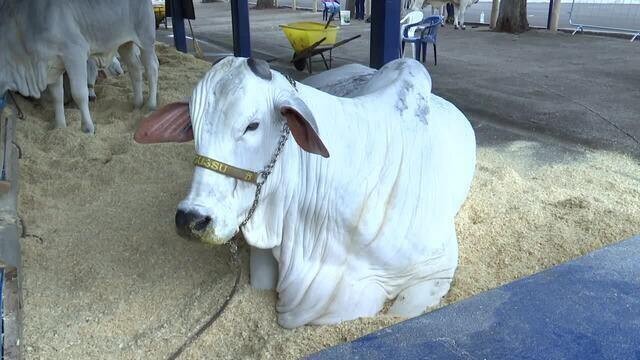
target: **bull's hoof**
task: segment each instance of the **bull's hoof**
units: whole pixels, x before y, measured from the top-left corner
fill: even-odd
[[[138,99],[135,99],[134,97],[133,104],[133,108],[136,110],[141,109],[143,107],[144,103],[142,98]]]
[[[90,102],[95,102],[97,98],[96,96],[90,96],[88,97],[89,101]]]
[[[454,29],[456,29],[457,31],[458,27],[457,25],[456,25],[454,25]]]
[[[148,102],[147,103],[145,106],[148,110],[149,111],[155,111],[157,108],[157,104]]]
[[[82,132],[86,133],[84,134],[94,135],[95,133],[95,128],[93,124],[86,125],[85,127],[84,123],[81,128]]]
[[[466,30],[466,26],[462,26],[461,28],[462,30]]]

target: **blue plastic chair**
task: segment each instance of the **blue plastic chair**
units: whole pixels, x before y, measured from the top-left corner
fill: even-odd
[[[415,44],[416,49],[415,54],[415,59],[422,62],[426,61],[426,48],[429,43],[432,43],[434,48],[434,55],[435,65],[437,65],[437,52],[436,48],[437,36],[437,31],[442,23],[442,17],[438,15],[428,17],[417,23],[408,25],[404,29],[402,42],[401,57],[404,52],[405,43],[410,43]],[[408,30],[413,27],[419,27],[412,38],[408,36]]]
[[[433,16],[426,19],[428,20],[432,17],[432,23],[427,26],[422,30],[421,35],[422,61],[426,63],[426,53],[427,47],[429,43],[433,44],[434,54],[434,65],[437,65],[437,49],[436,45],[437,41],[437,30],[441,27],[443,20],[443,16]]]

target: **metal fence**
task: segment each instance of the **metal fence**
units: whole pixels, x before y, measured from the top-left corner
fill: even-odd
[[[590,28],[595,29],[605,30],[628,33],[633,35],[631,42],[640,36],[640,0],[573,0],[569,16],[569,24],[576,27],[574,34]]]

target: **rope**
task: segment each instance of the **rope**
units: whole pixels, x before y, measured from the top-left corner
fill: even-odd
[[[11,91],[8,91],[9,95],[17,111],[17,115],[20,120],[24,120],[24,114],[16,101]]]
[[[193,44],[197,59],[198,58],[202,59],[206,58],[204,56],[203,50],[200,47],[195,37],[191,23],[191,22],[188,18],[188,22],[191,34]]]
[[[232,264],[234,264],[236,268],[236,276],[233,288],[217,312],[208,318],[204,324],[200,326],[197,330],[186,339],[184,343],[167,358],[167,360],[175,360],[198,338],[220,317],[229,304],[231,300],[237,291],[242,272],[240,260],[238,253],[236,238],[234,237],[229,243],[232,259]]]

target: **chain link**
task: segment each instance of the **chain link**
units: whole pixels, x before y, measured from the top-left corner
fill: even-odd
[[[255,194],[253,203],[246,217],[240,225],[240,228],[244,227],[252,217],[259,203],[262,187],[266,181],[268,177],[272,172],[277,160],[285,145],[287,141],[290,130],[288,126],[285,121],[282,127],[281,134],[278,145],[269,163],[265,166],[263,170],[259,172],[259,177],[257,181]]]

